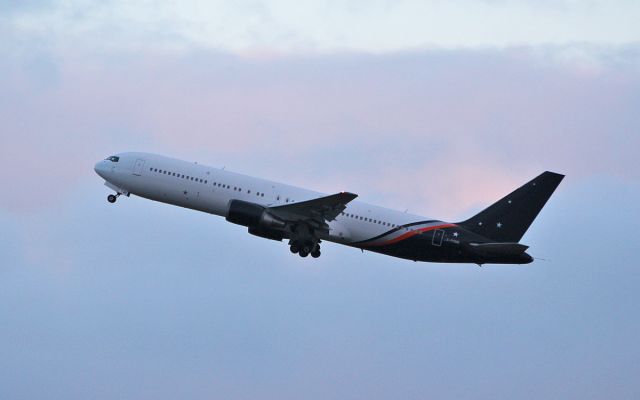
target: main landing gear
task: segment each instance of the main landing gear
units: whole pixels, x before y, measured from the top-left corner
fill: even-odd
[[[297,253],[300,257],[306,257],[310,254],[313,258],[317,258],[321,255],[319,242],[315,243],[311,241],[297,242],[299,241],[291,241],[290,244],[290,251],[295,254]]]

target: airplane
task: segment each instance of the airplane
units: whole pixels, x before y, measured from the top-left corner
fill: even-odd
[[[124,152],[106,158],[95,165],[95,171],[116,194],[108,194],[108,203],[115,203],[118,197],[134,195],[144,198],[225,217],[226,221],[246,227],[250,234],[277,241],[287,240],[291,252],[303,257],[319,258],[321,241],[332,242],[408,260],[445,263],[504,264],[528,264],[534,260],[526,251],[529,246],[518,243],[565,175],[547,171],[541,174],[476,215],[462,222],[451,223],[376,206],[355,200],[358,195],[348,192],[326,194],[216,168],[154,154],[138,152]]]

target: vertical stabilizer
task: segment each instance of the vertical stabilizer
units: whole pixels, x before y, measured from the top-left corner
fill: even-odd
[[[464,228],[497,242],[504,242],[517,243],[522,237],[564,177],[564,175],[546,171],[471,218],[458,224]]]

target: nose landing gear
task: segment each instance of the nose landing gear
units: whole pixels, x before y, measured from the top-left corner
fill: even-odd
[[[120,193],[118,193],[115,195],[112,194],[108,195],[107,200],[110,203],[115,203],[117,199],[120,195]]]

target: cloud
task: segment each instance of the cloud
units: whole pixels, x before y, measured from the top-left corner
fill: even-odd
[[[420,48],[455,48],[582,43],[595,43],[603,45],[636,43],[638,39],[637,17],[640,13],[640,7],[636,1],[619,0],[613,3],[601,0],[587,1],[477,1],[467,0],[454,2],[409,0],[400,2],[380,1],[293,1],[289,0],[228,2],[216,1],[165,2],[159,1],[131,2],[116,0],[98,3],[84,0],[31,2],[27,5],[11,2],[4,22],[23,35],[31,35],[50,41],[58,47],[72,43],[74,47],[127,50],[160,49],[190,49],[194,46],[236,53],[277,51],[289,53],[310,52],[332,52],[338,50],[362,51],[379,53]]]
[[[293,258],[284,244],[248,236],[242,228],[215,217],[133,197],[112,206],[103,201],[101,188],[88,182],[64,194],[64,204],[28,218],[1,218],[12,248],[40,253],[43,257],[17,257],[0,267],[0,316],[5,324],[0,333],[0,396],[13,398],[39,397],[52,393],[69,399],[84,398],[91,392],[98,398],[171,398],[187,395],[191,398],[210,398],[212,392],[231,399],[252,397],[307,398],[423,398],[426,394],[442,398],[577,398],[609,396],[631,399],[638,390],[637,338],[640,326],[634,310],[640,278],[634,259],[637,248],[633,223],[609,229],[611,219],[636,221],[640,191],[637,182],[599,177],[560,187],[525,238],[533,254],[548,260],[521,267],[454,265],[413,263],[327,243],[319,260]],[[33,233],[32,239],[11,232]]]
[[[640,193],[637,163],[640,49],[636,42],[638,2],[492,1],[476,2],[220,2],[184,3],[4,2],[0,22],[0,246],[0,398],[212,398],[450,398],[637,398],[640,322],[637,316],[639,273],[636,260]],[[132,197],[110,206],[92,166],[98,158],[127,149],[157,152],[328,192],[352,190],[368,201],[437,218],[462,219],[547,168],[568,176],[524,238],[537,262],[522,267],[451,265],[415,263],[326,243],[320,260],[293,258],[284,244],[252,237],[243,228],[205,214]]]
[[[9,210],[29,210],[59,201],[60,194],[91,175],[93,163],[108,154],[128,150],[155,151],[245,172],[324,191],[352,190],[377,203],[427,214],[442,213],[453,216],[477,204],[489,202],[547,168],[566,173],[573,179],[604,174],[638,180],[635,158],[640,123],[636,111],[639,101],[638,50],[634,47],[589,52],[589,46],[580,50],[599,59],[599,67],[586,73],[580,60],[563,58],[558,55],[575,49],[551,47],[472,51],[464,50],[411,52],[376,56],[355,53],[318,56],[283,56],[255,59],[205,51],[182,53],[108,53],[104,55],[42,51],[6,58],[0,65],[6,73],[0,83],[5,97],[0,103],[0,114],[4,122],[1,155],[5,165],[21,165],[14,173],[1,176],[2,184],[30,194],[29,198],[3,197],[0,203]],[[23,68],[31,62],[39,67]]]

